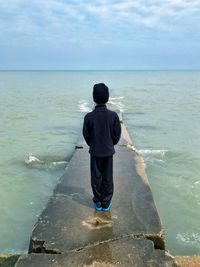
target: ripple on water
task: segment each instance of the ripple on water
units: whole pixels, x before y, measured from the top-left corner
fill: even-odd
[[[196,248],[200,248],[200,233],[190,232],[192,233],[187,232],[185,233],[178,233],[176,237],[177,241],[182,245],[189,246],[193,246],[191,247],[195,246]]]

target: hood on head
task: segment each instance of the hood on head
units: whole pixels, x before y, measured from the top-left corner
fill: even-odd
[[[109,96],[109,90],[107,86],[103,83],[98,83],[100,84],[95,84],[93,88],[93,99],[95,103],[100,104],[106,104],[104,103],[108,102]]]

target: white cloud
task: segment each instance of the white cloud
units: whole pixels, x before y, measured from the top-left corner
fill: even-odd
[[[122,30],[126,30],[130,32],[137,27],[142,27],[145,29],[150,29],[162,31],[173,30],[174,26],[182,30],[184,24],[184,30],[191,27],[194,20],[200,17],[200,0],[194,0],[126,0],[122,1],[106,0],[83,1],[83,0],[72,1],[56,0],[0,0],[0,23],[1,35],[7,36],[11,39],[17,37],[17,39],[22,38],[30,40],[31,36],[37,40],[51,40],[56,42],[55,38],[62,40],[77,40],[70,43],[75,43],[84,38],[95,38],[99,36],[116,34],[118,28],[118,34],[123,34]],[[110,42],[110,39],[105,42]]]
[[[161,0],[143,1],[145,0],[130,1],[126,1],[120,2],[104,1],[103,4],[99,3],[99,4],[94,3],[94,4],[88,6],[88,11],[94,15],[112,22],[123,21],[130,24],[140,24],[149,27],[159,27],[158,23],[165,24],[165,20],[168,20],[167,24],[170,24],[170,19],[174,18],[177,20],[186,17],[190,16],[197,11],[200,11],[200,2],[193,0],[189,1],[185,0]]]

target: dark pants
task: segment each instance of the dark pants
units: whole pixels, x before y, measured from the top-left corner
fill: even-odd
[[[91,184],[93,192],[94,197],[93,200],[96,204],[96,202],[101,202],[102,208],[107,208],[109,205],[111,201],[113,194],[113,156],[105,157],[97,157],[91,156],[90,160],[91,180]]]

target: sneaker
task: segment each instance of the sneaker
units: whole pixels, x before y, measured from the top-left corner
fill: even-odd
[[[95,204],[95,209],[98,211],[102,211],[101,202],[97,202],[93,204]]]
[[[105,212],[110,211],[111,207],[112,207],[112,203],[110,202],[109,206],[106,208],[101,208],[103,209],[101,210]]]

